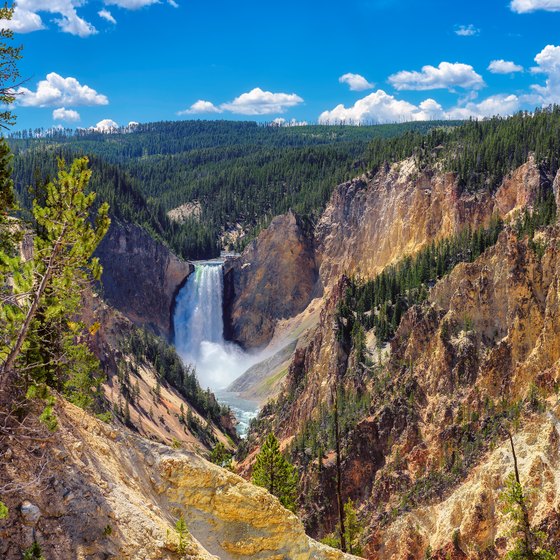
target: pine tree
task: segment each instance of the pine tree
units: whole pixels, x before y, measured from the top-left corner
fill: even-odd
[[[510,474],[506,480],[506,487],[502,495],[504,513],[509,516],[512,523],[510,534],[513,540],[513,546],[506,556],[506,560],[555,560],[556,555],[543,547],[545,536],[542,532],[533,530],[530,523],[527,498],[520,481],[516,455],[512,435],[508,434],[510,441],[514,463],[514,473]]]
[[[351,554],[360,555],[362,551],[359,540],[363,529],[363,525],[359,520],[352,500],[348,499],[344,506],[345,520],[345,540],[348,551]]]
[[[226,468],[231,468],[232,455],[227,450],[222,442],[218,442],[214,447],[211,453],[210,457],[210,461],[215,464],[221,467]]]
[[[12,280],[9,289],[4,288],[0,295],[0,323],[2,327],[0,342],[0,389],[3,398],[10,399],[14,386],[23,384],[34,389],[30,396],[48,397],[48,385],[63,391],[78,405],[85,406],[91,403],[94,383],[90,375],[97,363],[84,341],[87,332],[84,325],[74,320],[84,291],[91,281],[100,277],[102,267],[92,254],[109,227],[108,206],[104,203],[98,208],[96,216],[91,216],[96,194],[87,191],[91,172],[88,168],[88,161],[86,157],[77,159],[68,167],[60,160],[57,178],[45,185],[44,205],[34,202],[33,215],[41,233],[34,236],[33,257],[27,261],[18,253],[0,250],[0,272]]]
[[[282,505],[293,512],[296,506],[297,488],[297,474],[295,468],[284,456],[281,452],[279,446],[279,442],[273,433],[269,433],[256,459],[252,475],[252,481],[257,485],[265,488],[279,499]]]

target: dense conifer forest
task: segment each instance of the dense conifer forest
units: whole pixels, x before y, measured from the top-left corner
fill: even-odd
[[[15,183],[23,206],[29,208],[31,198],[26,187],[39,178],[44,179],[55,172],[55,155],[69,160],[77,154],[89,154],[94,173],[91,185],[101,200],[109,202],[115,218],[140,224],[155,236],[163,240],[178,254],[187,258],[205,258],[218,255],[220,249],[219,238],[224,229],[238,223],[249,233],[248,240],[274,216],[290,209],[309,217],[317,217],[337,184],[365,171],[369,167],[365,158],[371,139],[376,138],[391,138],[412,130],[420,136],[435,127],[459,124],[451,122],[429,122],[356,127],[348,126],[311,126],[291,127],[263,126],[253,122],[188,121],[146,124],[122,129],[110,134],[89,131],[31,130],[11,134],[10,143],[14,153]],[[202,214],[178,224],[168,219],[166,212],[192,200],[200,203]]]
[[[216,256],[222,247],[221,234],[239,224],[247,234],[244,242],[250,239],[275,216],[290,209],[313,221],[319,216],[336,185],[366,171],[375,172],[384,164],[413,156],[421,168],[437,165],[458,175],[462,188],[471,191],[497,188],[504,175],[523,164],[531,153],[549,174],[555,173],[560,163],[560,107],[554,106],[531,113],[521,113],[509,118],[497,117],[483,121],[449,122],[427,122],[370,126],[265,126],[252,122],[200,121],[152,123],[123,128],[109,134],[85,130],[31,130],[11,134],[10,143],[14,153],[15,183],[23,206],[28,208],[31,196],[26,186],[54,174],[54,155],[69,159],[82,154],[90,155],[93,170],[92,186],[101,200],[109,202],[115,218],[141,225],[183,257],[194,259]],[[167,211],[189,202],[200,204],[200,215],[192,215],[181,223],[170,221]]]

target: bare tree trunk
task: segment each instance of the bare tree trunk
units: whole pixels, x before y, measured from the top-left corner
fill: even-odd
[[[345,518],[342,494],[342,481],[341,462],[340,439],[338,407],[338,393],[335,393],[334,408],[335,436],[336,461],[337,481],[337,497],[339,514],[340,536],[341,551],[346,552]]]
[[[527,553],[533,553],[533,543],[532,534],[530,528],[530,523],[529,516],[523,492],[523,488],[521,484],[516,453],[511,432],[508,431],[508,435],[510,442],[514,464],[514,472],[516,481],[519,486],[521,493],[521,503],[519,504],[523,515],[523,523],[524,545]]]

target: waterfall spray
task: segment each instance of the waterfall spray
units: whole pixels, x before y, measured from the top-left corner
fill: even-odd
[[[223,390],[249,367],[258,361],[259,357],[244,352],[235,344],[225,341],[223,335],[223,263],[218,261],[195,263],[195,269],[177,296],[174,318],[175,346],[184,361],[195,365],[199,381],[203,387],[209,387],[215,391]]]

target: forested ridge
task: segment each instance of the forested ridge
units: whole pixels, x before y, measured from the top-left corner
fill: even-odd
[[[12,135],[10,142],[14,152],[15,182],[25,207],[29,199],[25,191],[35,178],[48,176],[53,170],[53,152],[69,159],[76,155],[89,154],[95,172],[92,185],[102,201],[108,201],[116,218],[137,223],[166,243],[179,255],[193,259],[217,256],[224,231],[239,224],[250,239],[275,216],[291,209],[312,221],[319,216],[337,184],[368,171],[375,172],[384,164],[414,157],[420,168],[438,167],[457,174],[462,188],[471,191],[482,189],[495,190],[504,176],[527,160],[531,153],[547,174],[554,174],[560,165],[560,107],[552,106],[532,113],[524,112],[508,118],[497,117],[483,121],[449,122],[429,122],[368,126],[308,126],[290,127],[264,126],[253,122],[197,121],[151,123],[124,128],[110,134],[88,131],[23,131]],[[189,202],[198,202],[201,216],[192,216],[179,224],[168,219],[167,211]]]
[[[27,186],[38,176],[45,177],[52,173],[53,153],[70,159],[77,154],[89,154],[94,170],[94,187],[100,200],[108,200],[116,218],[138,223],[163,240],[178,254],[187,258],[205,258],[218,255],[220,234],[229,226],[239,223],[252,236],[273,217],[290,209],[311,218],[319,215],[336,184],[364,172],[368,167],[366,155],[371,138],[390,138],[412,130],[421,135],[436,127],[457,124],[432,122],[357,127],[347,126],[315,126],[293,127],[263,126],[253,122],[187,121],[140,125],[110,134],[87,131],[23,131],[11,135],[10,143],[14,153],[15,183],[24,205],[28,206]],[[181,224],[174,224],[165,216],[168,210],[190,201],[199,201],[202,211],[200,219],[189,219]]]

